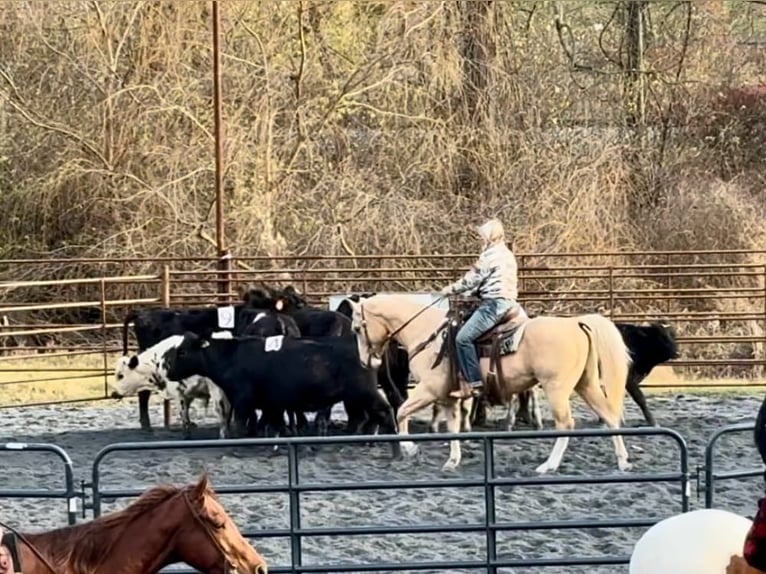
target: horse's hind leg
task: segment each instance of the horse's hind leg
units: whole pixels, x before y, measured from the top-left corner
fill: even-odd
[[[542,416],[540,402],[540,390],[538,386],[534,386],[530,391],[529,399],[529,403],[532,409],[535,425],[538,430],[543,430],[543,425]]]
[[[556,390],[547,393],[548,399],[551,404],[556,430],[570,430],[574,428],[575,424],[572,415],[570,402],[566,392],[561,389],[565,386],[557,383],[552,383],[549,385]],[[563,456],[568,446],[569,437],[558,437],[548,458],[545,462],[537,467],[536,472],[540,473],[544,473],[557,470],[563,458]]]
[[[620,425],[619,416],[613,412],[601,388],[595,384],[579,383],[575,389],[592,410],[604,420],[609,428],[614,429],[618,429]],[[628,461],[629,457],[623,439],[622,435],[614,435],[612,439],[618,464],[618,468],[622,471],[627,471],[633,467]]]

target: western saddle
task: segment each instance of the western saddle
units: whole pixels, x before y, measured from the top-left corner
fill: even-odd
[[[529,318],[521,304],[517,303],[514,307],[509,310],[498,323],[479,336],[475,342],[477,353],[480,358],[490,358],[490,363],[486,383],[488,400],[492,404],[501,404],[502,400],[497,383],[503,379],[500,357],[506,353],[502,353],[503,343],[517,331]],[[478,306],[474,301],[455,303],[447,328],[446,343],[433,366],[439,365],[445,353],[449,357],[451,376],[451,391],[458,390],[460,386],[460,372],[455,343],[455,338],[459,330]]]

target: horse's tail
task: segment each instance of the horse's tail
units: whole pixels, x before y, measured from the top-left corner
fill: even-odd
[[[764,397],[755,422],[754,435],[755,444],[764,463],[766,463],[766,397]],[[766,480],[766,471],[764,474],[764,480]]]
[[[578,321],[578,325],[584,332],[588,340],[588,353],[586,359],[584,374],[587,379],[597,385],[599,385],[599,361],[596,336],[590,326],[586,323],[582,321]]]
[[[606,395],[607,401],[614,413],[623,421],[623,405],[628,373],[632,361],[629,350],[625,343],[619,330],[611,320],[599,314],[589,314],[579,318],[579,321],[587,325],[591,330],[592,342],[595,342],[597,356],[600,368],[601,379]]]
[[[139,311],[135,310],[131,310],[126,316],[123,322],[123,355],[128,355],[128,334],[129,324],[137,319],[139,315]]]

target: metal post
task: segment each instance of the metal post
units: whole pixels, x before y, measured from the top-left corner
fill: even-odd
[[[488,437],[484,437],[483,441],[485,465],[484,472],[485,525],[486,547],[486,570],[488,574],[496,574],[497,569],[493,564],[497,559],[497,543],[495,526],[496,522],[496,510],[494,485],[491,481],[495,478],[494,455],[494,441]]]
[[[300,534],[301,524],[300,493],[297,488],[300,482],[299,475],[299,462],[297,449],[298,445],[292,442],[287,445],[288,453],[288,478],[289,512],[290,546],[291,544],[291,573],[296,574],[301,571],[302,563],[302,535]]]
[[[103,353],[104,383],[104,396],[105,398],[109,396],[108,383],[108,374],[109,370],[108,361],[107,329],[106,326],[107,322],[106,313],[106,293],[105,280],[101,277],[100,284],[100,306],[102,325],[101,323],[102,341],[103,345],[102,349]]]
[[[217,267],[220,272],[217,293],[227,293],[225,299],[228,303],[229,284],[228,263],[228,255],[226,248],[224,225],[223,192],[223,131],[222,118],[220,36],[220,17],[218,0],[212,0],[213,60],[214,116],[215,162],[216,224]]]

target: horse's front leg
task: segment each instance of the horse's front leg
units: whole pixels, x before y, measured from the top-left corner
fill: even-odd
[[[421,410],[427,407],[436,401],[436,398],[423,387],[422,383],[419,383],[413,390],[408,398],[400,407],[397,413],[397,422],[399,430],[399,435],[409,435],[409,418]],[[401,441],[401,449],[406,456],[413,457],[418,453],[418,447],[413,441]]]
[[[517,411],[519,407],[519,396],[517,393],[513,393],[510,400],[508,404],[508,411],[506,417],[506,425],[507,431],[511,431],[514,429],[517,415]]]

